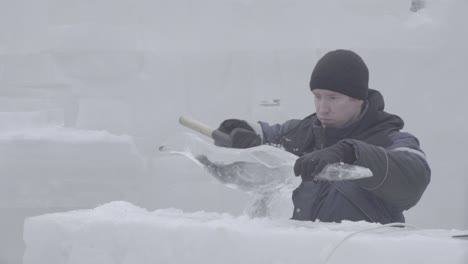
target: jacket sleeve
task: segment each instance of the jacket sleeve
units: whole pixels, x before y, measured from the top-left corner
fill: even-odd
[[[284,135],[292,129],[296,127],[301,121],[302,120],[295,119],[291,119],[282,124],[269,125],[268,123],[261,121],[257,122],[260,126],[262,133],[261,132],[262,138],[262,143],[265,144],[281,144],[280,140]]]
[[[356,159],[355,165],[369,168],[373,172],[373,177],[357,180],[357,183],[363,188],[373,193],[389,204],[401,210],[406,210],[414,206],[420,199],[430,181],[431,171],[424,154],[419,147],[419,143],[417,138],[408,133],[396,132],[390,135],[393,143],[387,148],[380,147],[368,144],[358,140],[345,140],[353,144],[357,160]]]

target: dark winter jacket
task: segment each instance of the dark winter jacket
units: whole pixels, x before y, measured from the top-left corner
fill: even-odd
[[[384,101],[382,96],[378,91],[369,90],[368,99],[358,120],[347,127],[339,129],[333,128],[323,128],[315,114],[300,120],[290,120],[283,124],[271,126],[264,122],[259,122],[263,132],[263,143],[281,144],[286,150],[300,156],[310,152],[330,146],[341,140],[345,140],[353,144],[357,160],[354,164],[368,168],[372,171],[373,177],[353,181],[329,182],[325,181],[313,182],[303,182],[293,193],[293,200],[294,206],[293,219],[300,220],[318,220],[326,222],[341,222],[342,220],[378,222],[383,224],[394,222],[404,222],[403,211],[409,209],[419,201],[430,180],[431,172],[424,154],[420,149],[418,139],[409,133],[400,132],[404,124],[402,119],[398,116],[389,114],[384,111]]]

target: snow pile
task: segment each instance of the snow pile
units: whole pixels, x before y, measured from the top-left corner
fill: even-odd
[[[359,263],[363,264],[386,263],[465,264],[468,257],[468,241],[450,237],[462,232],[454,230],[422,230],[406,228],[383,227],[377,224],[345,222],[341,224],[302,222],[285,220],[252,219],[245,217],[234,217],[224,214],[199,212],[189,214],[173,209],[158,210],[150,212],[125,202],[114,202],[89,210],[50,214],[26,219],[24,238],[27,247],[23,260],[25,264],[64,264],[95,263],[104,264],[119,263],[123,264],[166,263],[256,263],[324,263],[328,258],[328,263]],[[353,236],[342,242],[345,237],[366,229],[373,229]]]

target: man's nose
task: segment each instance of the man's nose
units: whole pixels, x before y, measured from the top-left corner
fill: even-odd
[[[317,103],[316,101],[317,105],[317,112],[320,113],[325,114],[329,112],[330,112],[330,104],[324,100],[319,100]]]

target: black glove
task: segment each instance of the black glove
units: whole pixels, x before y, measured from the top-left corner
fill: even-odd
[[[327,148],[309,153],[297,159],[294,166],[294,172],[296,176],[301,175],[303,181],[310,181],[314,179],[316,175],[320,173],[324,168],[325,166],[329,164],[342,162],[347,164],[351,164],[355,162],[356,158],[353,147],[351,143],[347,143],[343,141],[339,141],[339,142]]]
[[[226,146],[223,142],[219,142],[215,140],[215,145],[220,146],[236,148],[248,148],[261,145],[261,138],[249,124],[245,121],[237,119],[229,119],[222,122],[218,129],[220,131],[229,135],[232,141],[232,146]]]

